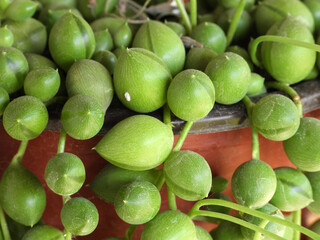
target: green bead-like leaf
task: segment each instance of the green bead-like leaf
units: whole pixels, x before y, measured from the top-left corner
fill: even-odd
[[[22,88],[24,79],[29,70],[27,61],[22,52],[15,48],[11,47],[0,47],[0,87],[2,87],[10,94],[17,91]]]
[[[29,18],[23,21],[15,21],[9,20],[5,22],[9,30],[13,33],[14,37],[14,42],[12,46],[20,50],[25,53],[33,53],[42,54],[47,44],[47,32],[45,26],[39,21],[33,18]]]
[[[236,30],[233,37],[232,42],[237,42],[244,41],[248,39],[249,39],[251,31],[252,31],[253,24],[253,20],[251,16],[248,12],[244,10],[241,15],[237,25]],[[224,11],[224,12],[220,14],[216,22],[224,31],[226,33],[227,33],[236,10],[235,8],[231,8],[233,9],[228,9]]]
[[[180,151],[176,152],[172,152],[166,160],[163,167],[164,175],[166,180],[166,184],[169,186],[171,191],[181,198],[190,201],[194,201],[202,199],[208,196],[211,189],[212,177],[211,171],[210,167],[205,159],[200,155],[194,152],[190,151]]]
[[[46,57],[43,56],[38,54],[30,53],[26,53],[24,54],[27,60],[29,67],[29,71],[31,71],[35,69],[42,68],[50,68],[57,69],[57,65],[51,60]]]
[[[177,22],[169,21],[167,21],[165,20],[164,24],[173,30],[179,37],[182,36],[186,35],[186,31],[185,27],[181,24]]]
[[[147,50],[135,48],[136,49],[128,49],[122,52],[115,66],[114,73],[114,85],[117,95],[122,103],[128,108],[137,112],[145,113],[154,111],[163,106],[167,99],[166,93],[171,80],[171,76],[169,70],[159,57]]]
[[[161,204],[161,198],[160,194],[158,190],[151,182],[138,180],[122,186],[117,193],[115,197],[114,204],[115,209],[118,216],[124,221],[130,224],[137,225],[145,223],[153,219],[158,212],[160,208]]]
[[[312,188],[313,198],[314,202],[310,203],[310,204],[308,207],[309,210],[314,213],[319,215],[320,213],[320,172],[318,171],[319,172],[305,173],[305,174],[310,182]]]
[[[222,53],[226,50],[227,42],[225,34],[221,27],[216,24],[207,22],[204,22],[195,27],[192,31],[191,36],[190,34],[191,37],[204,45],[204,47],[209,48],[217,52],[218,53]]]
[[[121,47],[125,48],[129,46],[132,40],[132,32],[128,24],[128,22],[125,22],[122,26],[121,25],[115,33],[114,36],[114,43],[117,48]]]
[[[100,63],[108,70],[111,75],[113,74],[116,62],[117,62],[117,58],[115,54],[109,51],[101,50],[94,55],[92,59]]]
[[[36,227],[37,226],[42,225],[44,224],[41,218],[35,225],[32,226],[32,227],[24,225],[15,221],[7,215],[6,216],[6,220],[10,234],[12,240],[21,240],[26,233],[28,231],[32,228]]]
[[[215,193],[220,193],[224,191],[227,187],[229,183],[230,182],[226,179],[220,176],[217,176],[212,179],[212,186],[211,191]]]
[[[196,239],[199,240],[213,240],[213,239],[209,233],[203,228],[199,226],[195,226],[196,230]]]
[[[67,133],[69,135],[74,138],[83,140],[92,138],[100,131],[103,125],[104,121],[104,112],[102,107],[95,98],[87,95],[78,94],[68,99],[68,100],[63,107],[61,114],[61,119],[63,127]]]
[[[1,19],[3,16],[2,16],[4,12],[4,11],[9,5],[10,4],[10,0],[4,0],[0,2],[0,15]]]
[[[90,184],[90,187],[100,198],[109,203],[112,204],[114,203],[114,199],[116,194],[120,188],[122,186],[136,180],[141,180],[148,181],[155,185],[160,177],[161,171],[156,169],[152,169],[144,171],[134,171],[121,168],[115,166],[109,163],[106,167],[104,167]]]
[[[12,33],[7,27],[8,26],[5,26],[0,28],[0,46],[8,46],[6,47],[12,46],[14,41],[14,37]]]
[[[71,13],[67,13],[60,18],[54,25],[51,30],[49,37],[49,49],[53,59],[61,68],[67,71],[70,67],[76,60],[89,58],[93,55],[95,46],[95,40],[93,32],[88,23],[82,18],[78,16]]]
[[[216,102],[223,104],[233,104],[240,101],[246,94],[248,90],[250,82],[251,72],[247,62],[239,55],[231,52],[227,52],[219,55],[209,62],[205,70],[205,72],[210,78],[213,82],[216,92]]]
[[[259,34],[259,35],[263,35],[267,33],[268,29],[275,23],[287,16],[291,16],[295,18],[307,27],[310,32],[314,32],[314,20],[311,13],[307,7],[301,1],[289,0],[265,0],[260,4],[258,4],[254,15],[255,19],[256,28]]]
[[[38,4],[36,2],[29,0],[14,0],[7,8],[5,12],[5,16],[9,19],[16,21],[22,21],[26,19],[31,17],[35,12],[37,8]]]
[[[180,239],[188,240],[192,240],[196,239],[196,232],[195,227],[191,219],[185,214],[177,210],[169,210],[160,213],[147,224],[144,229],[141,236],[141,240],[151,240],[149,239],[157,240]]]
[[[239,204],[247,206],[251,208],[261,208],[269,202],[273,196],[276,190],[277,185],[277,181],[276,176],[272,168],[266,163],[262,161],[258,160],[251,160],[240,165],[235,171],[232,177],[231,184],[232,192],[235,199]]]
[[[111,34],[110,34],[108,29],[103,30],[105,31],[99,31],[94,33],[96,43],[95,52],[96,53],[102,50],[109,50],[111,51],[114,47],[113,39],[112,38]]]
[[[104,66],[96,61],[87,59],[77,61],[72,65],[67,74],[66,85],[67,90],[69,96],[74,96],[78,94],[84,94],[92,97],[96,99],[98,103],[102,106],[103,110],[106,111],[110,104],[112,100],[114,94],[111,76]]]
[[[315,30],[316,33],[319,33],[320,25],[320,2],[316,0],[304,0],[302,1],[305,5],[310,11],[312,15],[314,20]]]
[[[282,95],[278,94],[273,94],[266,96],[259,100],[254,107],[252,113],[252,122],[255,128],[265,137],[271,140],[278,141],[283,141],[290,138],[295,134],[299,127],[300,121],[300,117],[297,108],[291,99]]]
[[[250,84],[248,90],[247,95],[254,96],[261,93],[262,92],[266,90],[264,84],[264,82],[265,78],[260,75],[256,73],[251,73]]]
[[[207,75],[202,72],[197,70],[189,69],[190,70],[185,70],[176,75],[170,84],[167,94],[167,98],[168,104],[171,110],[175,115],[183,120],[188,121],[196,121],[206,116],[212,109],[214,105],[215,101],[215,90],[211,80]]]
[[[313,118],[302,118],[298,129],[296,133],[290,138],[283,142],[283,146],[287,156],[291,162],[301,170],[309,172],[313,172],[320,171],[320,150],[318,144],[320,140],[320,120]]]
[[[277,177],[277,186],[276,191],[270,202],[272,204],[279,208],[282,211],[294,211],[299,210],[309,205],[313,201],[313,197],[312,188],[310,183],[307,177],[300,171],[292,168],[285,167],[274,169]]]
[[[40,219],[45,209],[46,203],[46,197],[44,189],[42,184],[36,177],[36,176],[24,167],[18,164],[12,164],[7,168],[2,177],[0,184],[0,201],[1,205],[4,210],[14,221],[18,222],[27,226],[32,226],[37,223]]]
[[[104,31],[107,28],[113,37],[114,35],[119,28],[120,27],[125,23],[125,19],[120,18],[108,17],[103,17],[105,18],[101,18],[94,21],[90,24],[91,27],[94,32],[100,31]]]
[[[249,54],[247,50],[237,45],[235,45],[227,47],[226,52],[232,52],[237,54],[244,58],[247,62],[252,72],[253,68],[253,64],[250,58]]]
[[[57,194],[64,196],[73,194],[77,192],[82,186],[85,180],[86,173],[85,172],[85,168],[80,158],[73,154],[69,153],[59,153],[50,159],[46,166],[45,172],[44,176],[47,184],[50,189]]]
[[[48,122],[48,112],[45,106],[40,100],[35,97],[31,96],[24,96],[13,99],[7,106],[4,112],[3,117],[3,124],[6,131],[12,138],[19,140],[30,140],[35,138],[39,136],[45,128]]]
[[[184,69],[196,69],[204,72],[209,62],[213,59],[218,55],[215,51],[209,48],[197,48],[195,47],[190,49],[187,55]]]
[[[154,53],[161,58],[170,70],[170,71],[173,76],[180,72],[184,65],[186,55],[184,46],[181,40],[173,30],[168,27],[164,24],[158,21],[152,21],[150,20],[142,25],[139,29],[134,38],[133,43],[133,47],[138,48],[143,48],[148,50]]]
[[[111,163],[119,167],[131,170],[147,170],[155,167],[161,164],[168,156],[173,146],[173,133],[171,128],[155,118],[147,115],[136,115],[123,120],[113,127],[100,141],[94,148],[98,153],[98,154]]]
[[[290,44],[270,42],[264,42],[261,46],[261,58],[263,65],[273,78],[278,81],[290,84],[296,83],[304,79],[311,71],[316,61],[316,51],[302,47],[296,46]],[[274,24],[266,34],[271,35],[282,36],[309,43],[314,43],[314,38],[310,31],[297,19],[289,16]],[[300,2],[298,1],[287,1],[290,2]]]
[[[73,198],[68,201],[63,207],[60,214],[62,223],[65,228],[71,233],[78,236],[82,236],[87,235],[93,232],[96,228],[99,221],[99,215],[97,209],[93,203],[86,199],[81,197],[76,197],[78,198]]]
[[[48,12],[47,18],[45,22],[47,27],[50,32],[51,30],[54,25],[61,17],[67,13],[71,13],[81,18],[82,18],[82,16],[80,12],[76,9],[75,9],[68,7],[67,8],[57,9],[49,9]]]
[[[113,52],[117,59],[119,58],[122,53],[126,51],[126,49],[119,47],[121,48],[117,48],[113,50]]]
[[[31,229],[23,236],[22,240],[33,240],[37,239],[46,240],[65,240],[63,232],[51,226],[47,225],[40,225],[42,226],[38,226],[34,227]]]
[[[36,97],[42,101],[44,102],[49,100],[54,97],[57,93],[59,89],[60,85],[60,76],[58,72],[58,70],[55,70],[51,68],[40,68],[29,72],[26,77],[24,83],[24,91],[26,95],[28,95]]]

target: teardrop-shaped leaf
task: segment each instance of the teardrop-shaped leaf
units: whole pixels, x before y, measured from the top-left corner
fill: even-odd
[[[94,148],[98,153],[98,154],[111,163],[119,167],[131,170],[147,170],[155,167],[161,164],[168,156],[173,146],[173,133],[172,128],[153,117],[145,115],[136,115],[123,120],[113,127],[100,141]]]
[[[176,152],[172,152],[166,160],[163,169],[167,185],[169,186],[171,191],[181,198],[186,200],[193,201],[199,200],[207,197],[211,189],[212,177],[211,171],[210,167],[205,159],[200,155],[194,152],[190,151],[180,151]]]
[[[87,59],[83,59],[75,62],[70,68],[67,74],[66,85],[67,90],[69,96],[73,96],[79,94],[84,94],[90,96],[94,98],[98,101],[105,111],[106,111],[110,104],[112,100],[114,94],[111,76],[106,68],[101,64],[93,60]]]
[[[23,236],[22,240],[33,240],[37,239],[46,240],[64,240],[65,238],[63,232],[51,226],[47,225],[40,225],[42,226],[37,226],[32,228]]]
[[[38,5],[37,2],[29,0],[14,0],[16,1],[12,1],[5,11],[5,16],[9,19],[16,21],[21,21],[26,19],[30,17],[34,14],[36,10]]]
[[[270,203],[274,205],[283,211],[294,211],[299,210],[309,205],[313,201],[313,197],[312,188],[310,183],[307,177],[300,171],[292,168],[286,167],[276,168],[275,171],[277,178],[277,186],[276,191],[270,202]]]
[[[149,20],[140,27],[134,38],[133,47],[138,48],[143,48],[148,50],[154,53],[161,58],[170,70],[170,71],[173,76],[182,70],[185,60],[185,54],[186,56],[184,45],[179,37],[174,31],[164,24],[158,21],[153,21]]]
[[[47,109],[45,105],[38,98],[31,96],[23,96],[16,98],[9,103],[6,108],[3,115],[3,124],[6,131],[12,138],[19,140],[28,140],[36,138],[40,135],[47,125],[49,117]]]
[[[42,216],[45,209],[46,203],[46,197],[44,189],[42,183],[38,180],[34,174],[24,167],[19,164],[12,164],[7,168],[2,177],[0,184],[0,202],[2,207],[7,214],[14,220],[18,222],[27,226],[32,226],[38,222]]]
[[[73,198],[69,200],[64,204],[60,214],[62,223],[65,228],[71,233],[75,235],[82,236],[87,235],[94,231],[98,225],[99,219],[99,215],[97,209],[94,204],[90,201],[82,197],[76,197],[78,198]]]
[[[189,216],[177,210],[169,210],[160,213],[154,218],[149,222],[148,222],[143,231],[141,236],[141,240],[149,240],[151,239],[160,240],[177,239],[192,240],[196,239],[196,232],[194,224]]]
[[[122,52],[115,66],[114,73],[114,86],[118,97],[123,104],[130,109],[135,111],[145,113],[157,110],[165,104],[167,96],[166,96],[168,87],[171,80],[171,76],[169,70],[159,57],[147,50],[135,48],[136,49],[128,49]]]
[[[93,55],[95,46],[95,40],[93,32],[88,23],[82,18],[74,14],[69,12],[62,16],[54,25],[51,30],[49,38],[49,49],[52,57],[59,66],[66,71],[70,68],[70,67],[76,60],[89,58]]]

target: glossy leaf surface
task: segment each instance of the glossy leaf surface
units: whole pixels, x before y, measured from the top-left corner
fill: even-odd
[[[100,141],[94,148],[98,153],[98,154],[111,163],[119,167],[131,170],[147,170],[155,167],[161,164],[168,156],[173,146],[173,133],[171,128],[155,118],[147,115],[136,115],[123,120],[113,127]]]

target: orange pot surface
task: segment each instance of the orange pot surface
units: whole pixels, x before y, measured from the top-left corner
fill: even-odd
[[[192,134],[188,136],[182,149],[195,151],[204,157],[208,162],[214,175],[222,176],[230,180],[235,169],[244,162],[250,160],[251,156],[251,137],[250,128],[244,128],[235,130],[222,132],[201,134]],[[100,217],[99,223],[97,228],[91,235],[75,238],[86,240],[100,240],[106,237],[123,237],[126,229],[129,225],[120,220],[116,214],[112,205],[106,203],[98,198],[91,190],[88,185],[103,167],[108,163],[103,159],[92,149],[103,136],[99,135],[89,140],[83,141],[75,140],[70,137],[67,138],[65,151],[73,153],[80,157],[85,165],[87,174],[85,183],[81,190],[73,196],[79,196],[87,198],[95,204],[98,209]],[[62,205],[62,201],[61,197],[53,193],[46,185],[44,178],[44,171],[47,163],[56,153],[59,136],[59,132],[55,132],[46,130],[37,138],[29,142],[22,164],[30,170],[40,179],[44,186],[47,194],[47,204],[43,219],[45,223],[63,229],[59,215]],[[268,140],[260,136],[260,151],[261,159],[269,164],[274,168],[284,166],[293,166],[286,156],[282,147],[282,143]],[[0,129],[0,175],[2,175],[18,148],[19,142],[8,136],[1,124]],[[177,205],[180,210],[188,213],[194,202],[188,202],[177,198]],[[305,210],[303,216],[303,221],[304,225],[308,226],[318,217]],[[168,209],[165,187],[161,190],[162,198],[162,206],[160,211]],[[210,223],[196,222],[196,224],[200,225],[209,231],[213,229],[216,225]],[[305,116],[315,117],[320,119],[320,109],[305,114]],[[134,239],[138,239],[144,226],[139,226],[135,232]],[[232,197],[230,184],[225,193]],[[176,141],[179,136],[175,136]]]

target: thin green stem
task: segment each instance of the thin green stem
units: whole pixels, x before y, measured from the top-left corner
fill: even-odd
[[[63,204],[67,204],[65,203],[71,199],[70,195],[64,195],[63,197],[62,195]]]
[[[63,127],[61,127],[59,140],[58,145],[57,153],[63,153],[65,148],[66,138],[66,132]]]
[[[177,141],[172,151],[179,151],[181,148],[191,128],[193,124],[193,121],[187,121]]]
[[[164,174],[162,168],[161,170],[161,174],[155,185],[159,191],[161,190],[163,185],[164,185],[165,179]]]
[[[176,210],[177,208],[175,195],[170,189],[167,184],[166,188],[167,186],[167,193],[168,199],[169,209],[172,210]]]
[[[258,132],[252,123],[252,110],[255,104],[252,102],[248,96],[245,96],[242,100],[245,105],[247,112],[250,124],[252,139],[252,159],[254,159],[259,160],[260,158],[259,143]]]
[[[258,45],[262,42],[275,42],[289,44],[307,48],[315,51],[320,52],[320,45],[318,45],[301,41],[293,39],[286,37],[269,35],[265,35],[257,38],[253,41],[250,51],[250,55],[253,63],[258,66],[261,67],[262,67],[262,65],[257,58],[256,53]]]
[[[193,124],[193,122],[191,121],[187,121],[172,151],[172,152],[180,150],[191,128]],[[167,187],[167,192],[169,208],[172,210],[178,209],[177,208],[175,194],[170,190],[168,186]]]
[[[261,232],[257,232],[259,231],[255,232],[255,234],[253,240],[261,240],[262,238],[261,239],[262,235]],[[269,222],[269,221],[264,219],[264,220],[261,221],[259,225],[259,227],[263,228],[267,227],[266,226]]]
[[[298,110],[300,117],[304,116],[303,115],[303,107],[301,99],[298,93],[291,87],[288,85],[289,84],[272,81],[273,82],[266,82],[265,85],[268,88],[273,88],[284,92],[288,94],[292,99]]]
[[[188,15],[185,8],[184,4],[182,0],[175,0],[176,2],[181,15],[182,21],[184,24],[186,28],[186,29],[188,36],[191,33],[192,29],[191,23]]]
[[[127,240],[131,240],[137,226],[135,225],[130,225],[127,229],[125,235],[125,239]]]
[[[5,240],[11,240],[11,238],[7,223],[5,217],[4,213],[1,206],[0,207],[0,223],[2,232],[4,239]],[[1,231],[0,233],[1,235]]]
[[[11,164],[20,164],[22,160],[26,150],[28,142],[28,140],[22,140],[20,144],[19,148],[17,152],[14,156],[11,161]]]
[[[196,203],[195,204],[192,208],[188,214],[192,219],[195,216],[197,216],[197,212],[200,207],[207,205],[212,205],[221,206],[233,209],[259,218],[268,220],[268,221],[277,223],[291,228],[302,233],[315,240],[320,240],[320,235],[319,235],[312,231],[308,229],[296,224],[280,218],[273,216],[267,214],[235,203],[224,200],[218,199],[204,199],[206,200],[201,200]]]
[[[229,46],[230,45],[232,41],[238,25],[240,19],[243,12],[246,1],[247,0],[241,0],[238,5],[232,18],[232,20],[227,33],[227,46]]]
[[[72,234],[66,229],[64,229],[64,232],[65,240],[71,240],[72,238]],[[70,200],[72,198],[68,195],[64,195],[66,196],[62,196],[63,205],[67,203],[66,202]]]
[[[66,132],[63,127],[61,127],[59,139],[57,151],[57,153],[63,153],[65,148],[66,138]],[[64,232],[65,240],[71,240],[72,238],[72,234],[66,229],[64,229]],[[66,204],[67,201],[71,199],[72,198],[68,195],[64,195],[66,196],[62,196],[62,199],[63,205]]]
[[[148,5],[151,1],[152,0],[146,0],[144,4],[139,10],[133,17],[130,18],[133,19],[134,19],[140,16],[145,10]]]
[[[165,104],[163,108],[163,122],[167,125],[171,127],[173,127],[172,123],[171,122],[171,112],[169,107],[168,104]]]
[[[273,233],[266,230],[256,225],[243,220],[226,214],[213,212],[202,210],[197,210],[192,213],[196,216],[205,216],[212,217],[229,221],[247,228],[257,232],[260,232],[266,236],[276,240],[286,240],[283,238],[278,236]]]
[[[293,223],[298,224],[296,225],[301,225],[301,210],[296,210],[298,211],[294,211],[293,214]],[[298,231],[294,231],[293,238],[293,240],[300,240],[300,232]]]
[[[192,29],[193,28],[197,26],[197,0],[190,0],[190,17]]]

